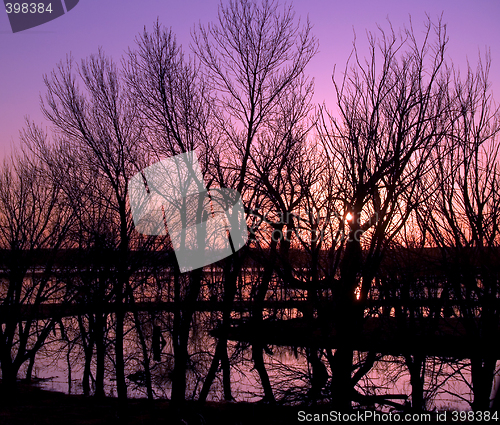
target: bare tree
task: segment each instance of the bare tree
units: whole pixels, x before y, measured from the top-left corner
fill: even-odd
[[[193,33],[193,48],[202,65],[207,82],[213,90],[209,99],[215,110],[216,125],[220,135],[219,141],[211,158],[213,178],[219,186],[233,188],[242,194],[244,201],[248,188],[248,182],[251,153],[259,134],[271,129],[281,110],[280,103],[283,97],[291,98],[294,92],[300,97],[298,88],[311,84],[304,81],[304,69],[317,50],[317,43],[312,35],[309,22],[303,27],[296,23],[291,6],[284,6],[281,11],[277,2],[265,0],[261,2],[238,0],[219,6],[218,22],[204,27],[200,25]],[[232,303],[236,292],[236,282],[242,266],[245,250],[241,250],[226,262],[224,284],[224,307],[221,331],[213,362],[200,395],[204,401],[221,362],[223,370],[224,394],[226,399],[231,399],[229,362],[227,352],[227,334]]]
[[[127,66],[126,79],[132,95],[137,99],[142,123],[157,159],[197,150],[200,156],[203,169],[201,174],[206,175],[207,158],[215,141],[214,136],[210,104],[206,98],[206,89],[195,62],[185,59],[182,49],[177,43],[171,31],[163,28],[157,21],[151,33],[145,31],[137,40],[137,49],[129,50]],[[178,267],[174,265],[174,300],[179,307],[174,313],[172,335],[174,355],[174,366],[172,382],[172,399],[179,403],[185,401],[186,391],[186,375],[189,358],[188,345],[191,326],[195,309],[195,302],[198,298],[203,277],[203,271],[199,269],[182,275]]]
[[[10,159],[5,161],[0,174],[0,242],[3,253],[2,269],[4,275],[1,288],[2,318],[3,323],[0,332],[0,353],[2,373],[2,384],[7,394],[15,388],[18,370],[29,359],[28,377],[30,376],[37,352],[45,344],[50,332],[55,326],[57,320],[51,319],[38,320],[38,316],[42,308],[42,304],[60,302],[64,297],[64,286],[54,275],[60,259],[60,250],[65,247],[67,232],[72,223],[72,212],[62,200],[61,186],[51,182],[47,177],[49,173],[46,167],[32,155],[23,153],[19,155],[14,154]]]
[[[129,290],[131,273],[129,269],[128,259],[131,246],[131,234],[132,226],[127,199],[128,178],[144,165],[145,155],[141,148],[143,135],[138,119],[135,101],[121,85],[119,72],[116,65],[101,52],[82,61],[81,65],[75,69],[72,58],[68,58],[65,63],[61,63],[51,75],[44,78],[48,93],[42,103],[42,110],[53,126],[61,141],[79,154],[74,156],[78,160],[77,166],[83,178],[91,178],[97,172],[105,186],[95,188],[101,196],[100,202],[108,205],[112,212],[117,228],[113,249],[117,253],[114,268],[116,274],[114,279],[113,290],[116,309],[115,346],[115,364],[118,396],[123,401],[127,396],[127,388],[125,378],[124,341],[124,299]],[[84,90],[79,87],[77,76],[83,84]]]
[[[67,235],[67,244],[72,255],[58,265],[58,276],[65,284],[65,300],[77,306],[78,314],[75,320],[70,319],[60,322],[68,325],[68,334],[78,335],[67,342],[69,350],[76,344],[80,345],[84,355],[84,365],[82,383],[84,395],[90,395],[90,380],[94,383],[96,397],[104,397],[104,382],[106,369],[105,360],[108,349],[109,313],[107,306],[113,299],[113,283],[115,276],[114,257],[113,253],[119,233],[115,211],[107,200],[113,197],[112,189],[97,169],[88,169],[83,174],[81,153],[63,139],[48,143],[40,130],[32,124],[28,124],[24,132],[24,141],[34,155],[40,158],[48,169],[47,178],[55,184],[61,186],[62,200],[73,212],[74,222]],[[92,374],[92,364],[95,358],[95,375]]]
[[[384,252],[407,221],[411,213],[421,200],[420,183],[432,166],[430,159],[433,148],[442,138],[448,123],[440,118],[446,110],[448,77],[444,70],[444,54],[447,42],[445,27],[440,21],[435,26],[427,19],[423,40],[420,44],[411,25],[397,35],[391,27],[388,32],[379,27],[380,37],[368,34],[369,55],[364,61],[360,58],[355,43],[352,55],[352,66],[346,65],[346,71],[340,81],[334,79],[339,117],[324,113],[318,129],[331,165],[334,169],[335,185],[339,190],[338,197],[344,208],[343,216],[349,225],[347,240],[340,248],[341,259],[338,263],[339,280],[334,283],[334,321],[339,337],[339,346],[335,354],[336,362],[333,380],[334,390],[333,398],[343,410],[349,408],[353,384],[351,377],[353,348],[363,322],[364,305]]]
[[[497,137],[500,130],[500,115],[490,96],[488,76],[490,61],[488,55],[484,64],[480,59],[476,73],[469,66],[464,79],[455,71],[453,88],[449,94],[452,107],[448,117],[451,123],[446,138],[436,151],[436,162],[427,188],[434,194],[428,201],[420,206],[418,215],[421,231],[433,246],[438,247],[441,254],[440,263],[445,271],[447,281],[444,291],[459,310],[459,319],[463,324],[469,337],[474,341],[471,356],[472,387],[474,396],[472,407],[478,410],[489,409],[491,391],[497,358],[488,349],[490,343],[498,338],[497,325],[500,313],[497,302],[499,294],[498,273],[494,265],[498,260],[500,214],[499,177],[499,148]]]
[[[264,399],[274,403],[274,398],[265,367],[263,356],[264,344],[260,337],[263,327],[263,305],[275,276],[275,270],[288,260],[293,236],[299,225],[297,218],[300,206],[306,193],[310,188],[311,181],[307,178],[317,170],[310,169],[307,157],[312,151],[307,145],[306,137],[307,133],[297,125],[308,112],[307,104],[303,111],[304,115],[299,114],[300,119],[288,127],[288,131],[284,133],[275,128],[275,133],[260,137],[255,150],[250,154],[251,164],[249,168],[250,178],[253,182],[252,203],[248,206],[264,218],[251,228],[254,241],[250,255],[260,266],[254,277],[255,283],[252,289],[252,318],[253,334],[256,338],[252,343],[252,354],[255,367],[259,374],[264,390]],[[287,119],[293,119],[294,115],[286,111],[283,122]],[[286,279],[281,283],[287,285]]]

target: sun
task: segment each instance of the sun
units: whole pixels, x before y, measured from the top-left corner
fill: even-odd
[[[352,220],[353,216],[349,211],[346,215],[346,217],[345,217],[347,221],[348,221]]]

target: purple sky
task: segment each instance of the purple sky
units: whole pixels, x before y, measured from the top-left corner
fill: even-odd
[[[18,145],[19,131],[24,126],[24,117],[28,116],[38,124],[45,124],[39,106],[39,96],[45,92],[42,77],[44,73],[49,73],[70,51],[77,60],[96,52],[99,46],[117,61],[145,25],[150,29],[158,16],[163,25],[171,27],[176,34],[179,42],[187,49],[190,41],[190,31],[197,22],[205,23],[216,20],[218,0],[80,0],[79,4],[67,14],[53,21],[32,29],[12,35],[5,10],[0,10],[0,156],[7,154],[13,145]],[[494,94],[498,102],[500,95],[500,0],[457,1],[445,0],[424,1],[390,0],[379,2],[372,0],[357,0],[345,1],[319,0],[297,1],[293,3],[297,15],[304,19],[308,16],[314,27],[313,31],[320,43],[320,52],[309,66],[308,73],[315,78],[316,86],[315,102],[321,103],[325,101],[332,106],[333,90],[330,76],[335,63],[341,71],[351,49],[354,27],[359,41],[366,41],[365,30],[376,31],[376,24],[380,23],[387,29],[386,18],[389,17],[394,27],[398,28],[407,22],[410,13],[417,32],[422,30],[426,12],[434,19],[443,12],[443,21],[447,24],[450,41],[447,56],[463,69],[467,57],[475,67],[479,50],[491,49],[492,64],[490,77]]]

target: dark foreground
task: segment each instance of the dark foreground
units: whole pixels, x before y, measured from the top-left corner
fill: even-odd
[[[269,424],[289,424],[298,423],[297,413],[301,408],[289,407],[279,407],[258,403],[208,403],[203,407],[194,402],[187,402],[184,408],[178,409],[167,401],[157,400],[150,402],[145,399],[130,399],[123,410],[115,398],[106,398],[101,400],[43,390],[39,388],[21,384],[16,394],[2,394],[0,402],[0,425],[22,424],[39,425],[45,424],[56,425],[67,425],[128,424],[132,425],[181,424],[195,425],[224,424],[256,424],[260,425]]]
[[[344,422],[346,418],[326,419],[332,412],[329,406],[323,405],[294,407],[286,406],[272,406],[262,403],[229,403],[225,402],[211,403],[201,406],[195,402],[187,402],[183,408],[179,408],[168,401],[157,400],[150,402],[145,399],[129,399],[124,409],[115,398],[106,398],[99,400],[78,395],[70,395],[44,390],[33,386],[20,384],[16,394],[0,394],[0,425],[28,424],[33,425],[85,425],[108,424],[147,425],[165,424],[172,425],[209,425],[214,424],[234,425],[250,425],[321,423]],[[451,411],[447,411],[446,420],[441,419],[440,423],[453,423]],[[425,423],[436,423],[436,412],[431,412],[432,418]],[[415,423],[412,419],[400,421]],[[367,422],[378,423],[369,418]]]

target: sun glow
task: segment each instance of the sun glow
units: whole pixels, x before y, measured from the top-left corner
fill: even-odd
[[[358,286],[355,290],[355,294],[356,300],[359,300],[361,295],[361,286]]]
[[[349,211],[346,215],[346,219],[347,221],[351,221],[353,217],[353,216]]]

